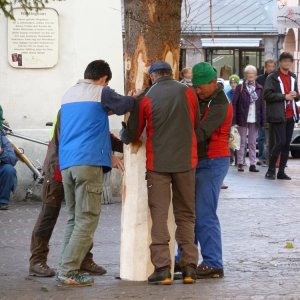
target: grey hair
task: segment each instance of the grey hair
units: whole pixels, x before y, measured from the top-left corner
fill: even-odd
[[[251,65],[247,65],[244,70],[244,74],[248,73],[249,72],[255,72],[257,75],[257,68],[255,66]]]

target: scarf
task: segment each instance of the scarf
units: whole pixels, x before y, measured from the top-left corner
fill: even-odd
[[[246,86],[248,91],[250,95],[250,104],[255,103],[256,100],[257,102],[258,97],[256,91],[256,86],[255,81],[253,82],[246,81]]]

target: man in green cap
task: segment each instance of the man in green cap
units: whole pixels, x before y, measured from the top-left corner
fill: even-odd
[[[192,82],[198,96],[201,115],[201,119],[200,124],[197,129],[198,151],[198,164],[196,170],[196,216],[195,239],[200,245],[203,261],[197,268],[197,278],[219,278],[224,276],[222,256],[221,231],[217,211],[218,201],[221,185],[228,171],[230,162],[229,136],[233,113],[232,106],[222,88],[217,84],[217,73],[209,63],[205,62],[201,62],[193,67],[193,73]]]

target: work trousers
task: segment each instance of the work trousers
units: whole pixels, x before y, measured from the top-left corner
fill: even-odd
[[[180,264],[183,267],[187,265],[192,265],[196,266],[198,262],[198,251],[194,241],[195,215],[195,169],[186,172],[172,173],[164,173],[148,171],[147,174],[148,200],[152,221],[152,227],[151,232],[152,242],[150,246],[151,260],[155,268],[171,267],[171,260],[169,246],[170,236],[167,225],[168,215],[171,199],[171,190],[172,192],[172,199],[175,221],[177,226],[175,236],[178,246],[182,253]]]

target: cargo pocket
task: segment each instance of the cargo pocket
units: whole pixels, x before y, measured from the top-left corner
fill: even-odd
[[[100,214],[101,206],[101,195],[103,190],[102,186],[96,185],[87,185],[86,190],[86,196],[83,202],[82,207],[82,212],[91,214],[96,216]]]

